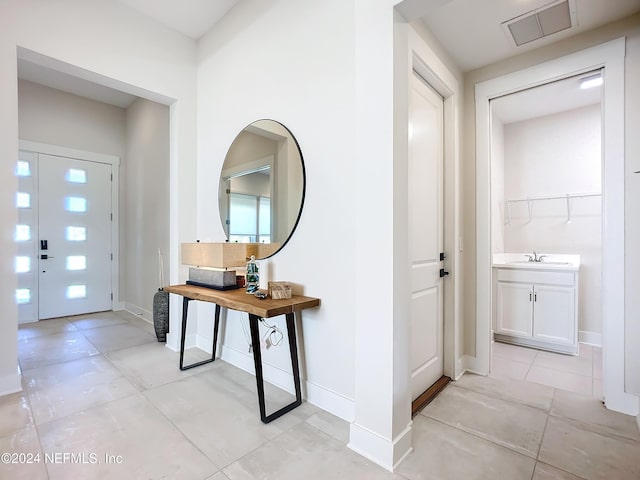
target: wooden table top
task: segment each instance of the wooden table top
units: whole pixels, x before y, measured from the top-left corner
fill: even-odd
[[[267,318],[299,311],[310,308],[320,306],[320,299],[306,296],[294,295],[289,299],[274,299],[270,298],[260,299],[251,294],[247,294],[244,288],[223,291],[197,286],[183,284],[164,287],[164,291],[182,296],[190,299],[214,303],[220,306],[234,310],[249,313],[263,318]]]

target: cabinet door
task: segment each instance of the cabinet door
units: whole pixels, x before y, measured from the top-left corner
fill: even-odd
[[[533,330],[534,338],[543,341],[566,344],[574,344],[576,335],[575,298],[575,288],[571,287],[551,286],[542,286],[536,285],[534,291],[534,332]]]
[[[496,333],[514,336],[532,338],[532,327],[533,305],[532,299],[533,291],[533,286],[530,284],[497,282],[497,316]]]

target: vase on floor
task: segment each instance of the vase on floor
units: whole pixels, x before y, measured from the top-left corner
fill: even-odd
[[[163,288],[161,288],[154,294],[153,303],[153,319],[154,327],[158,342],[166,342],[166,335],[169,330],[169,293],[163,290]]]

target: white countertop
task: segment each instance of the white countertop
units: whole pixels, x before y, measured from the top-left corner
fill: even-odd
[[[527,253],[512,253],[494,254],[492,266],[496,268],[531,269],[538,270],[553,270],[578,271],[580,266],[580,255],[572,254],[547,254],[543,252],[537,254],[544,256],[541,262],[529,262],[527,255],[532,255],[532,251]]]

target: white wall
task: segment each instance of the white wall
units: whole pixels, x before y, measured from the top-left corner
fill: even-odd
[[[216,202],[216,193],[205,187],[217,179],[227,150],[235,135],[247,124],[259,118],[272,118],[285,124],[297,138],[305,160],[307,179],[306,200],[298,228],[286,248],[271,259],[271,276],[277,280],[288,280],[302,285],[306,294],[321,298],[321,308],[302,312],[300,322],[308,400],[361,426],[362,435],[355,439],[352,428],[351,446],[385,466],[393,465],[394,438],[406,429],[410,419],[408,402],[403,402],[404,422],[394,424],[393,357],[394,353],[393,266],[393,1],[331,0],[325,2],[284,0],[240,2],[199,44],[198,94],[199,98],[198,236],[219,241],[224,239],[216,209],[207,208]],[[246,340],[238,322],[243,320],[230,314],[223,352],[238,365],[249,365]],[[266,351],[265,361],[276,367],[265,373],[274,377],[290,371],[283,348]]]
[[[307,196],[299,226],[284,250],[271,259],[271,274],[274,280],[287,280],[303,286],[305,294],[321,298],[322,308],[303,312],[301,325],[307,380],[310,385],[309,398],[313,400],[314,388],[343,399],[345,407],[336,405],[334,411],[342,416],[353,417],[354,375],[353,345],[355,308],[352,291],[336,278],[355,279],[355,190],[352,183],[356,175],[353,163],[354,51],[343,47],[353,43],[352,15],[344,14],[341,2],[277,2],[248,2],[235,8],[199,45],[199,197],[198,238],[222,242],[224,238],[217,210],[205,207],[216,204],[216,191],[206,186],[218,180],[227,150],[234,138],[247,124],[264,117],[284,123],[297,138],[305,159],[308,179]],[[240,323],[230,312],[224,349],[251,359]],[[265,352],[264,361],[286,371],[291,370],[285,346]],[[321,61],[328,55],[332,56],[330,62]]]
[[[601,108],[599,104],[574,110],[506,125],[505,130],[504,191],[507,199],[525,198],[529,196],[554,195],[570,193],[601,192]],[[601,196],[572,200],[572,223],[567,223],[566,200],[539,201],[532,204],[532,221],[529,222],[527,203],[518,203],[511,206],[512,222],[504,227],[505,253],[531,252],[581,255],[579,295],[579,330],[583,339],[593,339],[598,345],[602,332],[602,285]]]
[[[152,297],[159,287],[159,270],[158,249],[163,256],[165,281],[169,280],[169,169],[170,165],[169,152],[169,107],[145,99],[136,99],[126,111],[126,155],[121,170],[121,184],[120,207],[122,228],[121,237],[121,298],[127,309],[137,314],[141,314],[148,320],[152,320]]]
[[[19,134],[21,139],[62,146],[86,151],[117,156],[123,158],[125,151],[125,110],[121,108],[85,98],[24,80],[20,80],[18,85],[19,99]]]
[[[0,132],[0,223],[3,227],[0,248],[5,254],[0,259],[0,275],[4,279],[0,287],[0,304],[4,305],[3,320],[0,326],[0,393],[20,390],[20,378],[17,372],[17,312],[15,302],[15,276],[13,272],[14,245],[11,226],[16,224],[16,213],[13,204],[16,188],[14,164],[18,149],[18,120],[17,53],[30,56],[30,60],[66,71],[136,95],[171,103],[171,237],[171,275],[173,281],[178,282],[178,246],[182,238],[192,237],[195,230],[195,150],[196,146],[195,47],[194,42],[115,2],[104,0],[59,0],[53,3],[35,0],[5,0],[0,5],[0,17],[4,20],[0,32]],[[169,344],[177,346],[177,325],[172,325]],[[179,309],[171,317],[177,322]]]
[[[640,252],[636,247],[640,242],[640,220],[636,214],[636,205],[640,204],[640,174],[633,174],[633,170],[640,170],[640,140],[636,132],[640,129],[640,95],[635,87],[640,81],[640,13],[625,19],[536,50],[466,73],[465,78],[463,148],[464,154],[463,177],[465,224],[465,245],[475,245],[475,178],[476,174],[475,157],[475,101],[474,88],[477,83],[575,52],[626,35],[625,80],[625,164],[626,185],[625,192],[625,332],[626,342],[625,359],[626,391],[640,394],[640,352],[637,347],[637,340],[640,336],[640,297],[636,294],[640,289]],[[466,249],[464,258],[465,282],[465,352],[475,356],[476,319],[475,304],[476,255],[474,249]]]

